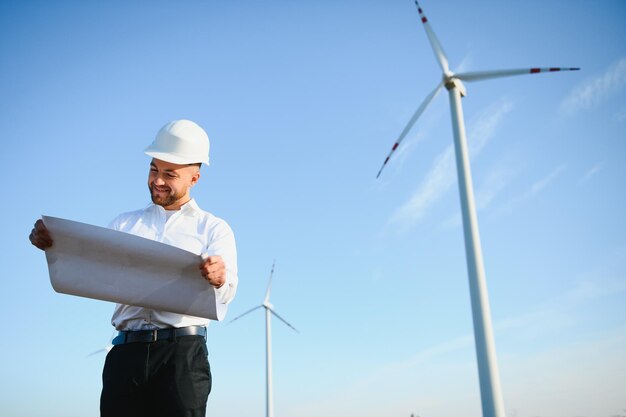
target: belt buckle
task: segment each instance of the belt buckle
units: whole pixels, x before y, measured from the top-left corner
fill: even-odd
[[[158,329],[153,329],[155,330],[151,330],[151,341],[149,342],[156,342],[158,339]]]

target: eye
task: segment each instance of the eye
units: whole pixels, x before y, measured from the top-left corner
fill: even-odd
[[[178,176],[172,173],[167,173],[167,175],[166,173],[167,177],[173,179],[177,177]]]

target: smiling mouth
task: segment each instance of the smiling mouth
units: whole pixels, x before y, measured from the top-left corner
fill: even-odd
[[[155,186],[154,185],[151,189],[153,193],[160,194],[165,194],[169,192],[169,189],[161,189]]]

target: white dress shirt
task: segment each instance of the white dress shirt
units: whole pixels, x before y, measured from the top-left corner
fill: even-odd
[[[226,282],[216,292],[218,302],[227,304],[234,298],[238,283],[236,246],[233,232],[225,221],[199,208],[196,202],[192,199],[173,214],[167,212],[159,205],[151,204],[144,209],[121,214],[110,223],[109,228],[161,242],[204,256],[219,255],[223,258],[226,268]],[[209,323],[208,319],[134,306],[117,304],[112,319],[113,326],[118,330],[140,330],[198,325],[206,327]],[[203,279],[199,269],[198,278]]]

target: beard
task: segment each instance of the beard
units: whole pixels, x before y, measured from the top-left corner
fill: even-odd
[[[153,185],[149,185],[149,189],[152,201],[154,204],[159,205],[163,207],[167,207],[172,205],[185,196],[184,192],[177,194],[171,190],[170,190],[168,194],[161,196],[153,189]]]

